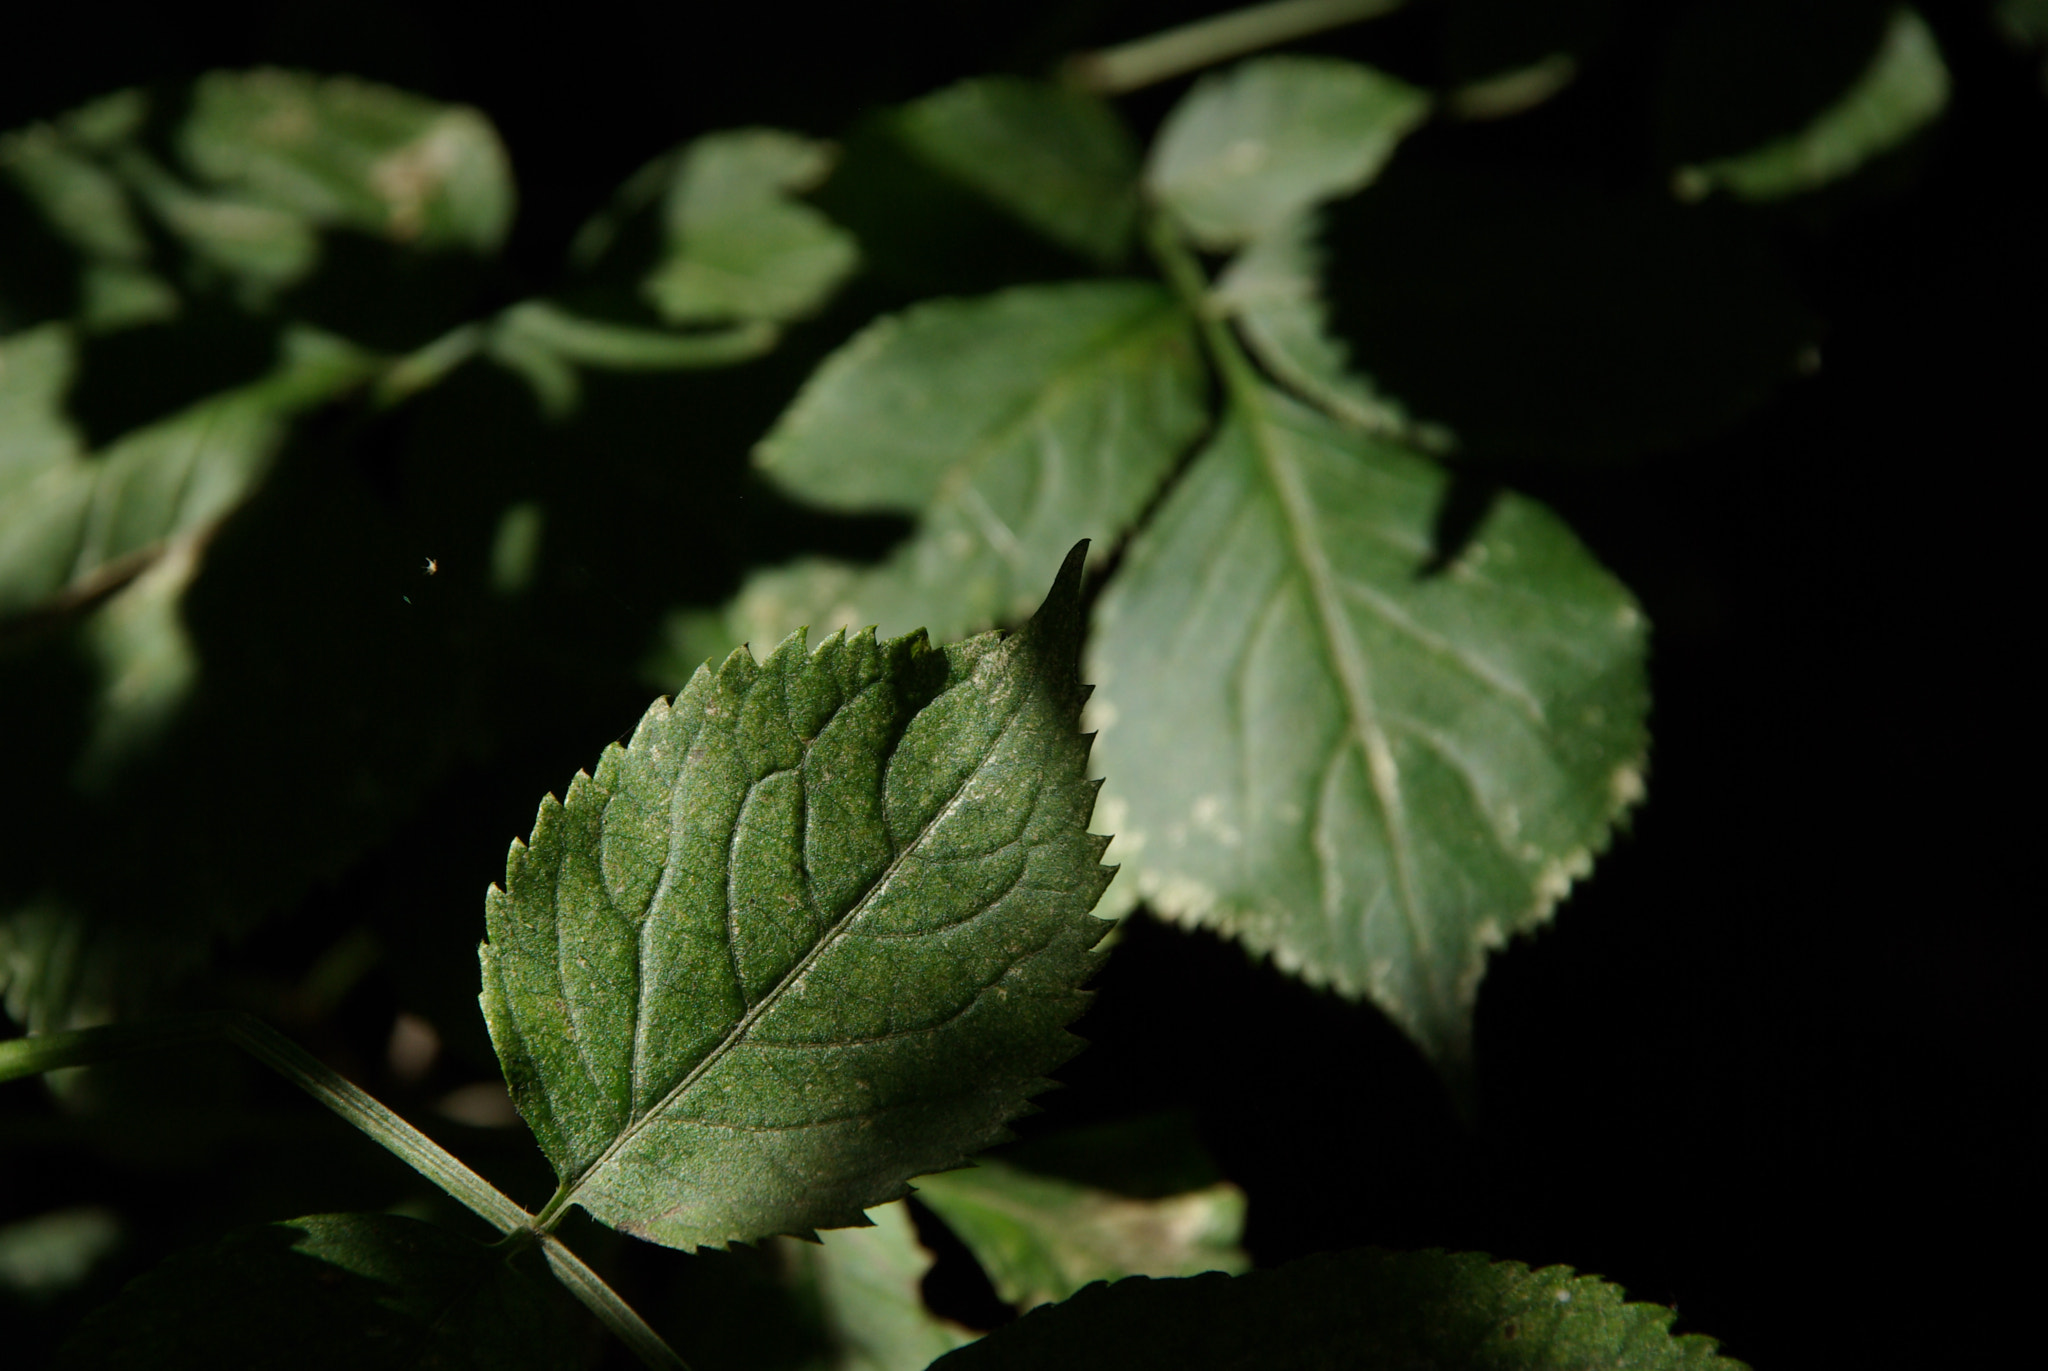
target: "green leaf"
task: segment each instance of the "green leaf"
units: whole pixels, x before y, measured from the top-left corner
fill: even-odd
[[[906,1205],[900,1202],[876,1208],[869,1214],[873,1226],[838,1229],[821,1234],[817,1244],[787,1240],[781,1245],[798,1281],[814,1290],[836,1353],[831,1362],[837,1371],[921,1371],[939,1356],[974,1339],[974,1333],[933,1315],[924,1304],[921,1283],[934,1258],[919,1242]]]
[[[315,1371],[324,1368],[525,1368],[554,1371],[579,1361],[579,1330],[557,1294],[512,1270],[500,1253],[418,1220],[383,1214],[328,1214],[240,1230],[206,1247],[174,1256],[129,1285],[119,1298],[87,1318],[57,1355],[57,1371],[93,1368],[273,1368]]]
[[[500,246],[509,228],[514,203],[509,160],[490,122],[473,108],[450,106],[351,77],[262,69],[250,72],[209,72],[194,85],[191,113],[180,126],[177,142],[184,161],[201,178],[237,197],[324,227],[348,227],[423,247],[458,247],[488,253]]]
[[[917,532],[878,567],[858,570],[813,562],[763,573],[743,589],[730,615],[727,641],[773,642],[801,623],[824,629],[878,624],[897,632],[922,621],[944,638],[1021,617],[1076,535],[1111,542],[1134,519],[1204,421],[1203,376],[1187,312],[1151,283],[1116,281],[1020,287],[981,299],[933,301],[874,323],[825,361],[757,450],[757,462],[783,489],[808,502],[837,510],[902,510],[921,514]]]
[[[852,235],[792,196],[816,186],[831,169],[835,154],[830,145],[778,130],[759,128],[710,134],[695,140],[652,173],[656,182],[666,181],[663,211],[666,248],[663,260],[644,282],[645,293],[665,320],[675,324],[792,320],[819,308],[858,264],[858,249]]]
[[[1274,1270],[1234,1277],[1210,1275],[1180,1280],[1133,1279],[1091,1287],[1066,1303],[1039,1310],[938,1362],[933,1371],[998,1371],[1029,1368],[1202,1371],[1258,1366],[1265,1371],[1316,1371],[1339,1367],[1427,1367],[1437,1371],[1574,1371],[1600,1367],[1650,1371],[1739,1371],[1741,1364],[1718,1355],[1713,1340],[1696,1334],[1671,1335],[1672,1309],[1626,1302],[1621,1288],[1560,1266],[1535,1270],[1473,1253],[1359,1251],[1311,1257]]]
[[[1901,6],[1892,15],[1874,59],[1856,83],[1801,130],[1747,152],[1680,168],[1674,175],[1674,190],[1683,199],[1698,199],[1720,188],[1744,200],[1767,201],[1798,194],[1845,177],[1871,160],[1895,148],[1935,120],[1946,106],[1952,82],[1932,32],[1915,10]]]
[[[1098,602],[1091,654],[1101,766],[1109,778],[1103,812],[1125,871],[1124,902],[1142,897],[1166,918],[1221,929],[1310,982],[1374,1000],[1438,1062],[1456,1071],[1468,1058],[1472,1007],[1488,950],[1545,919],[1642,792],[1646,741],[1645,622],[1629,595],[1543,506],[1513,495],[1500,496],[1452,562],[1434,571],[1433,524],[1449,483],[1445,471],[1398,448],[1354,433],[1270,390],[1256,389],[1170,495]]]
[[[543,802],[530,845],[514,843],[504,886],[488,896],[482,1003],[515,1100],[559,1174],[563,1187],[544,1219],[575,1202],[614,1227],[684,1250],[861,1223],[861,1210],[902,1196],[912,1176],[953,1166],[989,1142],[1079,1044],[1063,1028],[1080,1010],[1105,926],[1088,915],[1109,878],[1085,824],[1094,800],[1078,725],[1081,547],[1074,548],[1039,615],[1008,639],[989,634],[938,652],[919,633],[885,642],[836,634],[811,653],[795,634],[758,665],[744,650],[699,671],[674,702],[656,701],[626,747],[609,747],[595,772]]]
[[[1134,141],[1112,109],[1095,97],[1070,88],[1015,77],[999,76],[968,79],[903,107],[895,123],[903,142],[933,167],[970,188],[1054,242],[1103,265],[1114,265],[1126,255],[1135,221],[1137,158]]]
[[[1212,249],[1235,247],[1267,233],[1320,202],[1356,191],[1380,172],[1400,139],[1427,117],[1428,95],[1378,71],[1339,59],[1280,56],[1249,60],[1228,71],[1203,78],[1171,112],[1153,148],[1143,179],[1149,195],[1167,208],[1198,245]]]
[[[1289,389],[1352,428],[1438,447],[1449,447],[1449,435],[1437,426],[1413,424],[1399,402],[1380,394],[1371,381],[1351,368],[1348,344],[1332,334],[1320,282],[1323,264],[1316,219],[1307,216],[1285,223],[1239,252],[1212,288],[1210,301],[1233,320],[1241,337],[1259,362]]]
[[[245,497],[265,471],[284,437],[289,419],[363,382],[374,366],[369,357],[337,339],[304,328],[286,333],[277,369],[260,381],[199,402],[179,414],[130,433],[90,457],[60,407],[74,367],[75,341],[63,325],[48,325],[0,342],[0,535],[0,615],[20,612],[60,593],[83,595],[182,538],[198,537]]]
[[[1244,1192],[1227,1182],[1159,1199],[1136,1199],[1021,1170],[985,1157],[972,1168],[919,1178],[917,1194],[964,1241],[989,1275],[999,1296],[1022,1309],[1066,1298],[1093,1281],[1137,1275],[1172,1277],[1211,1271],[1242,1272],[1251,1265],[1240,1246],[1245,1212]]]

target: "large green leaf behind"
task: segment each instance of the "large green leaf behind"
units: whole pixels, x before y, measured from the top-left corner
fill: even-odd
[[[700,628],[681,620],[682,665],[740,642],[772,643],[802,624],[819,632],[877,624],[892,633],[923,623],[942,638],[1020,619],[1075,538],[1085,536],[1108,548],[1137,515],[1204,422],[1204,380],[1188,313],[1151,282],[1111,281],[1020,287],[979,299],[934,301],[870,325],[821,366],[758,449],[759,464],[779,486],[804,501],[839,511],[894,510],[919,514],[916,532],[879,565],[865,568],[813,559],[755,574],[719,623]]]
[[[1131,886],[1118,892],[1176,920],[1219,928],[1310,981],[1374,1000],[1438,1061],[1455,1068],[1469,1052],[1470,1016],[1488,950],[1543,920],[1607,841],[1617,817],[1642,794],[1646,743],[1645,622],[1629,595],[1549,512],[1526,498],[1500,496],[1454,561],[1435,569],[1434,523],[1449,477],[1430,462],[1348,430],[1268,389],[1237,411],[1138,538],[1098,604],[1090,652],[1105,790],[1103,816]]]
[[[1741,1364],[1720,1356],[1706,1336],[1670,1334],[1671,1309],[1627,1302],[1620,1288],[1561,1266],[1535,1270],[1475,1253],[1393,1253],[1363,1250],[1308,1258],[1274,1270],[1235,1277],[1209,1275],[1177,1280],[1133,1279],[1090,1287],[1063,1304],[1047,1306],[936,1363],[933,1371],[1006,1371],[1057,1367],[1065,1371],[1239,1371],[1335,1371],[1339,1368],[1429,1368],[1434,1371],[1739,1371]]]
[[[903,1196],[912,1175],[949,1168],[992,1140],[1079,1044],[1063,1027],[1077,1015],[1105,926],[1088,914],[1110,878],[1086,824],[1095,798],[1078,724],[1081,548],[1073,549],[1042,611],[1020,632],[933,650],[920,633],[890,641],[834,635],[813,652],[795,635],[758,664],[744,651],[699,672],[673,703],[657,701],[630,740],[542,806],[530,843],[513,845],[504,888],[488,897],[482,1003],[514,1096],[573,1200],[610,1225],[683,1249],[862,1223],[862,1209]]]

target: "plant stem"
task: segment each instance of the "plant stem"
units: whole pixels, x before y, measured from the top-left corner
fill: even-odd
[[[552,1233],[543,1238],[543,1253],[553,1275],[649,1367],[661,1371],[690,1371],[686,1362],[614,1291]]]
[[[1153,212],[1145,217],[1144,230],[1147,245],[1174,292],[1195,316],[1207,348],[1224,381],[1231,400],[1241,404],[1255,403],[1258,395],[1258,374],[1210,297],[1209,282],[1198,260],[1179,238],[1165,213]]]
[[[1064,65],[1063,74],[1068,83],[1099,94],[1116,95],[1164,81],[1238,56],[1323,31],[1387,14],[1401,7],[1405,0],[1279,0],[1201,20],[1115,47],[1074,55]]]
[[[246,1013],[215,1011],[0,1041],[0,1082],[58,1069],[85,1066],[144,1051],[178,1048],[224,1040],[245,1049],[413,1167],[419,1173],[507,1236],[543,1236],[534,1217],[408,1122],[278,1032]],[[647,1365],[659,1371],[688,1371],[687,1365],[602,1279],[553,1236],[544,1236],[546,1262],[558,1280]],[[549,1203],[556,1219],[566,1206],[563,1189]]]

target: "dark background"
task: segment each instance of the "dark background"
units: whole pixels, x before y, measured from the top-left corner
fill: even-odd
[[[1477,498],[1500,481],[1549,499],[1644,602],[1656,629],[1650,802],[1549,929],[1496,956],[1480,997],[1478,1115],[1464,1124],[1427,1068],[1374,1012],[1307,991],[1218,941],[1137,921],[1100,982],[1083,1053],[1026,1134],[1153,1109],[1189,1111],[1224,1171],[1251,1194],[1249,1245],[1262,1265],[1353,1243],[1468,1248],[1606,1274],[1758,1366],[1962,1364],[1992,1356],[2028,1320],[2040,1154],[2037,1072],[2020,1044],[2034,961],[2035,690],[2022,685],[2033,502],[2021,483],[2039,460],[2048,270],[2048,105],[2038,60],[2003,45],[1977,5],[1928,8],[1956,87],[1939,127],[1845,185],[1773,210],[1708,219],[1711,252],[1761,253],[1819,346],[1817,371],[1665,434],[1599,428],[1658,383],[1621,354],[1552,379],[1541,299],[1512,319],[1430,310],[1441,284],[1510,257],[1599,294],[1568,213],[1531,249],[1508,200],[1421,234],[1376,219],[1374,193],[1423,200],[1441,183],[1654,195],[1675,158],[1732,150],[1797,120],[1866,49],[1873,6],[1747,7],[1757,40],[1717,49],[1698,9],[1577,4],[1431,6],[1313,43],[1440,86],[1569,46],[1585,74],[1547,107],[1504,123],[1431,125],[1332,231],[1341,319],[1388,388],[1477,438],[1462,467]],[[558,556],[544,608],[547,650],[610,655],[596,667],[475,647],[458,601],[407,630],[420,640],[351,687],[381,700],[443,690],[475,736],[446,740],[397,823],[337,855],[294,903],[224,953],[206,988],[292,984],[353,929],[368,928],[384,956],[341,1002],[286,1026],[415,1119],[428,1094],[491,1069],[472,997],[480,894],[538,799],[630,726],[648,695],[627,667],[662,608],[728,592],[745,564],[803,544],[878,550],[888,525],[783,527],[738,460],[812,360],[869,313],[915,292],[871,282],[749,377],[595,383],[590,418],[535,445],[528,402],[511,382],[475,378],[469,404],[334,437],[319,463],[263,499],[324,512],[310,542],[353,546],[349,500],[360,500],[394,566],[468,536],[431,492],[498,463],[593,531]],[[484,109],[511,148],[522,205],[506,263],[479,296],[510,299],[553,282],[574,228],[648,157],[699,131],[759,122],[838,136],[870,109],[984,70],[1042,71],[1066,51],[1141,35],[1206,8],[1165,3],[574,6],[541,13],[449,4],[287,3],[228,6],[15,6],[0,51],[0,128],[12,128],[118,87],[267,62],[358,74]],[[24,1086],[0,1094],[1,1220],[81,1200],[114,1204],[137,1235],[115,1270],[68,1304],[6,1311],[33,1363],[64,1323],[168,1247],[250,1220],[391,1203],[405,1174],[290,1093],[223,1055],[105,1088],[100,1106],[68,1112]],[[585,1238],[688,1356],[720,1360],[677,1256]],[[201,641],[281,689],[325,661],[266,646],[306,589],[286,577],[267,612],[228,602]],[[442,1124],[434,1131],[530,1205],[551,1187],[523,1136]],[[443,1075],[411,1092],[380,1074],[394,1010],[426,1013],[450,1044]],[[265,524],[260,510],[222,555],[245,566],[299,554],[304,523]],[[948,1253],[930,1289],[943,1307],[985,1323],[992,1303]],[[1591,396],[1548,429],[1526,416],[1556,381]],[[1122,102],[1142,131],[1172,102],[1178,83]],[[654,443],[681,454],[652,476],[619,454]],[[1712,371],[1718,320],[1680,318]],[[1682,255],[1661,264],[1680,284],[1718,269]],[[498,405],[504,431],[463,426]]]

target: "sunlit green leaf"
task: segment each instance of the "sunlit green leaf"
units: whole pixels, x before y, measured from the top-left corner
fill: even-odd
[[[1673,1310],[1628,1302],[1620,1288],[1564,1267],[1530,1268],[1472,1253],[1389,1253],[1366,1250],[1308,1258],[1274,1270],[1233,1277],[1210,1275],[1178,1280],[1133,1279],[1089,1288],[1065,1303],[1043,1308],[938,1362],[933,1371],[1035,1371],[1052,1366],[1068,1371],[1212,1371],[1255,1366],[1265,1371],[1316,1371],[1339,1367],[1426,1367],[1438,1371],[1584,1371],[1589,1368],[1630,1368],[1636,1371],[1739,1371],[1741,1364],[1718,1355],[1713,1340],[1696,1334],[1672,1336]]]
[[[758,664],[744,651],[698,673],[672,704],[657,700],[631,739],[541,807],[530,845],[514,843],[503,888],[488,897],[482,1003],[515,1100],[562,1179],[565,1197],[614,1227],[685,1249],[860,1223],[863,1209],[904,1195],[910,1177],[955,1165],[991,1140],[1079,1044],[1067,1033],[1105,926],[1088,915],[1109,878],[1085,825],[1094,800],[1078,725],[1081,548],[1074,549],[1041,612],[1019,633],[932,649],[920,633],[890,641],[833,635],[811,653],[795,635]]]
[[[832,168],[831,146],[776,129],[748,129],[701,136],[660,167],[659,179],[667,182],[662,209],[666,245],[663,259],[643,285],[648,297],[668,322],[785,321],[806,315],[820,306],[856,266],[859,252],[851,235],[793,196],[816,185]]]
[[[361,1371],[425,1367],[559,1370],[578,1361],[579,1329],[556,1292],[527,1280],[490,1249],[417,1220],[381,1214],[327,1214],[237,1231],[204,1248],[176,1255],[129,1285],[121,1296],[85,1320],[54,1362],[59,1371],[105,1368],[292,1368]]]
[[[1488,951],[1543,920],[1607,842],[1617,817],[1642,794],[1645,746],[1644,620],[1628,594],[1544,507],[1510,494],[1499,497],[1449,565],[1434,569],[1434,523],[1449,477],[1436,465],[1349,431],[1272,391],[1262,391],[1230,419],[1136,539],[1098,604],[1090,654],[1105,787],[1103,817],[1124,870],[1123,903],[1141,896],[1167,918],[1220,928],[1304,979],[1378,1003],[1439,1063],[1457,1069],[1469,1054],[1470,1017]]]
[[[1280,226],[1240,251],[1217,281],[1210,300],[1231,317],[1254,356],[1285,386],[1350,426],[1369,433],[1419,436],[1400,403],[1380,394],[1371,381],[1351,368],[1348,345],[1331,333],[1321,285],[1322,254],[1316,240],[1319,225],[1310,216]],[[1436,446],[1449,442],[1442,430],[1423,429]]]
[[[974,1334],[929,1312],[920,1286],[934,1259],[920,1244],[905,1203],[897,1202],[870,1211],[873,1226],[829,1230],[815,1243],[785,1240],[781,1248],[799,1280],[815,1291],[835,1353],[831,1362],[836,1371],[923,1371],[934,1359],[974,1339]]]
[[[871,326],[824,362],[758,449],[759,464],[784,489],[807,502],[841,510],[897,509],[921,515],[917,532],[878,567],[857,569],[813,561],[761,573],[743,589],[728,618],[724,645],[773,642],[800,624],[822,630],[878,624],[893,633],[924,623],[943,638],[1020,618],[1077,535],[1111,543],[1135,516],[1204,421],[1201,372],[1186,311],[1149,282],[1095,282],[1017,288],[983,299],[930,302]]]
[[[1170,114],[1152,150],[1145,172],[1145,190],[1168,209],[1200,246],[1218,249],[1241,245],[1277,227],[1321,201],[1358,190],[1377,174],[1401,139],[1428,114],[1427,94],[1380,72],[1340,59],[1279,56],[1254,59],[1200,81]]]
[[[1171,1277],[1210,1271],[1242,1272],[1250,1261],[1239,1246],[1246,1211],[1244,1193],[1228,1182],[1158,1199],[1134,1199],[983,1159],[975,1167],[920,1178],[916,1183],[919,1199],[934,1210],[975,1254],[1001,1298],[1024,1309],[1068,1297],[1091,1282],[1140,1275]]]
[[[1902,6],[1893,13],[1878,50],[1862,77],[1802,130],[1748,152],[1681,168],[1674,176],[1674,188],[1682,198],[1697,199],[1718,188],[1748,200],[1772,200],[1804,192],[1839,179],[1900,144],[1936,119],[1947,105],[1950,77],[1931,29],[1915,10]]]
[[[305,73],[264,69],[207,73],[194,86],[191,112],[178,129],[178,148],[188,166],[202,179],[247,200],[323,226],[344,226],[425,247],[452,246],[487,252],[498,248],[509,228],[513,205],[509,160],[488,120],[472,108],[450,106],[351,77],[320,77]]]
[[[902,108],[896,125],[906,144],[934,167],[973,189],[1055,242],[1103,264],[1114,264],[1125,255],[1135,218],[1137,158],[1134,142],[1113,111],[1097,98],[1067,87],[999,75],[963,81]]]

